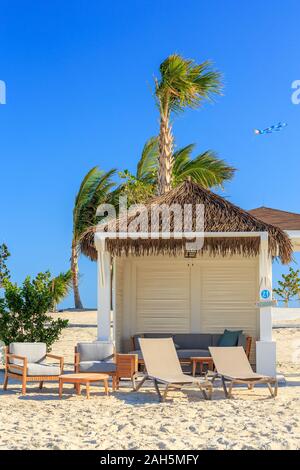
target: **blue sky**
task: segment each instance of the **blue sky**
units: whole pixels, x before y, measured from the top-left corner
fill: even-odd
[[[114,167],[133,170],[145,140],[158,132],[158,117],[151,90],[160,63],[167,55],[176,52],[199,61],[211,59],[224,76],[224,96],[196,111],[189,111],[174,121],[174,129],[177,147],[196,142],[199,153],[211,147],[238,170],[234,180],[226,186],[224,194],[231,201],[246,209],[264,205],[299,212],[299,155],[300,107],[291,103],[291,83],[300,77],[299,20],[299,2],[271,0],[257,1],[217,0],[210,2],[199,0],[171,1],[167,0],[113,1],[16,1],[0,0],[0,38],[1,46],[0,79],[7,83],[7,105],[0,105],[1,160],[0,199],[1,218],[0,239],[8,244],[12,254],[10,263],[13,279],[19,282],[27,275],[48,269],[54,274],[68,268],[70,253],[72,208],[75,194],[84,174],[96,164],[105,170]],[[83,258],[80,263],[82,299],[87,307],[96,306],[96,265]],[[282,132],[264,136],[255,136],[252,128],[268,126],[282,120],[289,124]],[[72,299],[67,299],[62,306],[72,306]],[[276,278],[282,269],[277,265],[275,271]]]

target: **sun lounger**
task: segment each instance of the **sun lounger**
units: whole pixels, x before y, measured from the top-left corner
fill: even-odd
[[[194,384],[198,385],[205,399],[210,399],[212,392],[212,386],[211,382],[205,379],[197,378],[187,375],[183,373],[180,364],[172,338],[148,339],[140,338],[140,345],[146,369],[146,374],[135,390],[139,390],[146,380],[149,379],[153,380],[155,389],[159,397],[160,401],[164,401],[170,388],[180,388],[184,385],[190,384]],[[162,395],[157,384],[164,384],[166,387]]]
[[[221,377],[224,391],[226,397],[232,397],[232,387],[236,384],[246,384],[250,390],[257,384],[265,384],[267,385],[272,397],[276,398],[277,394],[278,385],[276,377],[265,376],[260,374],[254,373],[248,360],[244,350],[242,347],[209,347],[209,350],[213,359],[217,375]],[[229,387],[226,386],[226,381],[229,382]]]

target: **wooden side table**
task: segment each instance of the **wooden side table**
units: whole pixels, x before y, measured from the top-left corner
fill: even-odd
[[[86,386],[86,396],[88,400],[90,396],[90,383],[97,382],[104,382],[105,393],[108,397],[109,392],[108,391],[108,383],[109,375],[100,373],[81,373],[79,374],[66,374],[59,376],[59,397],[62,398],[63,386],[64,383],[70,383],[75,385],[77,395],[81,394],[80,393],[80,385],[82,384]]]
[[[119,382],[121,378],[129,379],[132,381],[133,389],[135,389],[135,381],[138,371],[138,354],[121,354],[117,353],[116,356],[116,384],[117,390],[119,387]]]
[[[212,357],[191,357],[192,369],[192,375],[195,377],[197,365],[198,363],[200,367],[200,373],[203,374],[203,366],[205,365],[209,368],[207,369],[213,371],[214,369],[214,365]]]

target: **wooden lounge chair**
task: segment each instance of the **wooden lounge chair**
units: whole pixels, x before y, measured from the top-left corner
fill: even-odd
[[[253,389],[254,386],[258,384],[265,384],[267,385],[272,397],[277,397],[278,383],[276,377],[265,376],[257,373],[254,373],[249,362],[243,347],[209,347],[209,350],[213,359],[217,376],[221,377],[223,387],[225,395],[228,398],[232,397],[232,387],[236,384],[242,384],[247,385],[249,389]],[[227,390],[226,382],[229,382],[229,386]]]
[[[153,380],[155,389],[159,397],[160,401],[164,401],[170,388],[181,389],[183,385],[192,384],[198,385],[205,399],[211,399],[212,391],[212,386],[211,382],[205,379],[196,378],[183,373],[180,364],[172,338],[148,339],[140,338],[140,345],[144,360],[146,371],[144,378],[142,380],[137,386],[135,390],[139,390],[146,380],[149,379]],[[162,395],[161,393],[158,384],[161,384],[167,385]]]
[[[39,388],[42,389],[44,381],[58,381],[60,376],[63,372],[64,361],[63,357],[51,354],[47,354],[46,345],[45,343],[19,343],[15,342],[10,344],[5,350],[5,375],[3,389],[7,390],[8,379],[11,378],[22,381],[22,395],[26,395],[26,384],[29,382],[39,382]],[[53,365],[45,362],[46,358],[54,359],[59,362],[59,365]]]

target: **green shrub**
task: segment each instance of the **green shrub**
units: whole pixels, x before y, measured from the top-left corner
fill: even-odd
[[[58,339],[62,330],[68,325],[68,320],[57,319],[53,320],[48,314],[55,303],[55,292],[53,288],[53,281],[48,271],[44,273],[40,273],[32,281],[30,277],[26,278],[22,286],[20,287],[6,279],[3,284],[4,290],[4,298],[0,299],[0,339],[7,345],[12,342],[43,342],[47,344],[47,348],[50,349],[51,345]]]
[[[7,266],[7,260],[10,256],[10,254],[8,250],[8,247],[3,243],[0,247],[0,288],[2,287],[4,282],[7,280],[9,280],[10,276],[9,270]]]

